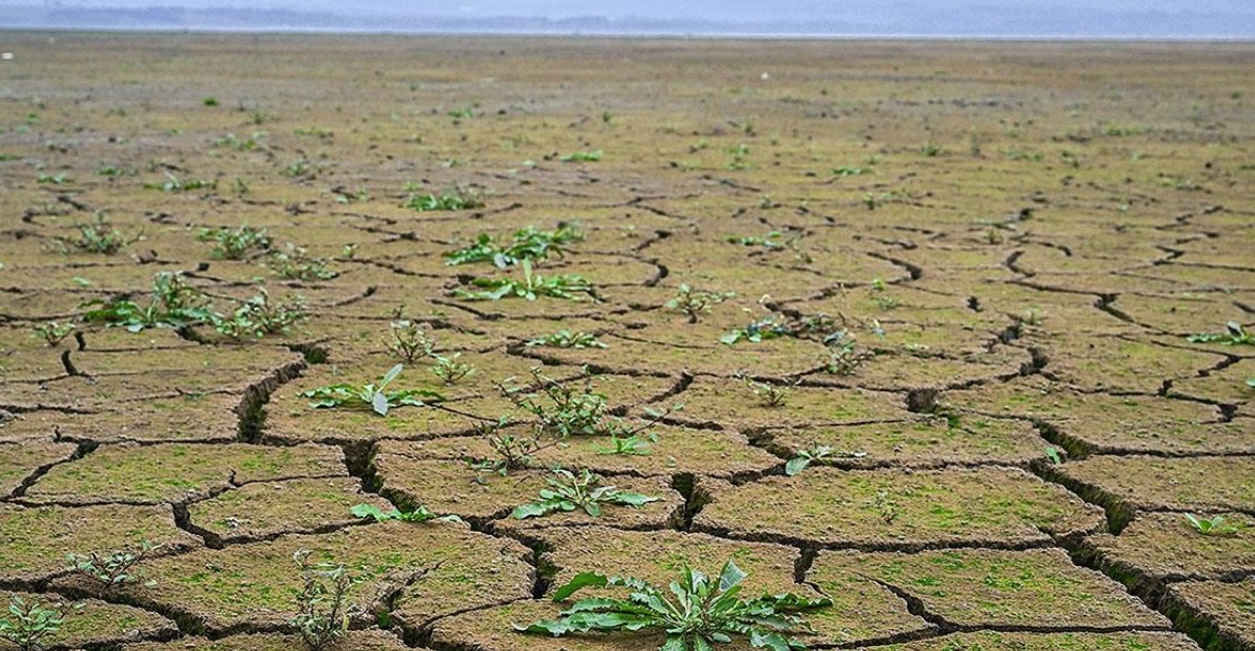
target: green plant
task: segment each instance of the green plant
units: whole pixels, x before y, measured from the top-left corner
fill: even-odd
[[[1247,332],[1242,325],[1233,321],[1226,323],[1226,331],[1221,333],[1203,333],[1190,335],[1187,340],[1194,343],[1219,343],[1223,345],[1255,345],[1255,334]]]
[[[936,157],[943,153],[943,148],[931,142],[927,142],[922,145],[920,149],[922,154],[927,157]]]
[[[208,299],[198,290],[187,284],[182,275],[163,272],[154,276],[154,285],[149,303],[144,308],[129,299],[119,298],[108,301],[101,299],[85,302],[81,306],[99,306],[83,315],[85,321],[125,327],[132,332],[138,332],[146,328],[157,327],[182,328],[211,321],[213,314],[209,308]]]
[[[209,255],[212,259],[240,260],[244,258],[251,249],[266,250],[271,247],[272,242],[266,229],[256,229],[246,225],[235,228],[223,227],[215,229],[202,229],[197,236],[198,241],[215,243]]]
[[[687,284],[680,284],[675,296],[663,304],[669,310],[682,313],[687,316],[689,323],[697,323],[700,315],[708,313],[712,306],[722,303],[735,295],[732,291],[721,293],[695,290]]]
[[[203,189],[215,189],[217,184],[217,180],[198,180],[194,179],[185,181],[180,179],[168,170],[164,172],[167,181],[159,184],[148,183],[143,186],[147,189],[152,189],[161,190],[165,192],[179,192]]]
[[[779,231],[770,231],[764,237],[748,236],[730,236],[726,238],[727,243],[738,244],[744,246],[761,246],[769,248],[779,247],[783,245],[778,240],[783,236],[783,232]]]
[[[313,399],[310,404],[313,408],[363,408],[368,407],[381,416],[386,416],[391,408],[404,405],[411,406],[422,406],[429,402],[437,402],[445,399],[435,391],[410,389],[404,390],[388,391],[388,386],[399,376],[403,369],[403,364],[396,364],[384,375],[377,386],[373,383],[369,383],[359,388],[342,383],[327,386],[307,391],[300,395]]]
[[[861,451],[851,452],[838,452],[829,446],[819,445],[808,449],[800,450],[786,462],[785,471],[786,476],[794,476],[799,474],[814,462],[835,458],[852,458],[856,459],[865,457],[866,453]]]
[[[853,339],[833,340],[833,345],[828,346],[827,356],[822,362],[824,370],[831,375],[846,376],[853,375],[864,362],[874,357],[874,353],[857,347]]]
[[[460,353],[455,353],[449,357],[437,355],[433,357],[434,364],[431,368],[432,373],[446,385],[452,385],[474,374],[476,368],[471,364],[459,361]]]
[[[578,475],[561,468],[556,468],[552,471],[559,477],[548,479],[549,488],[539,490],[540,500],[516,507],[512,513],[512,517],[519,519],[544,516],[555,512],[571,512],[579,508],[593,518],[600,517],[602,504],[610,504],[637,507],[659,500],[659,498],[633,492],[622,491],[614,486],[600,484],[600,479],[585,469]]]
[[[119,251],[123,248],[140,240],[143,236],[142,230],[132,238],[128,238],[125,234],[109,225],[105,220],[103,215],[98,213],[92,223],[76,225],[79,232],[78,237],[73,239],[60,237],[55,239],[62,252],[73,250],[85,252],[110,255]]]
[[[579,151],[564,155],[559,159],[563,162],[596,162],[601,160],[603,156],[603,150],[596,150],[594,151]]]
[[[438,195],[432,193],[420,194],[412,192],[403,205],[417,211],[451,211],[481,208],[485,205],[481,194],[463,186],[454,186]]]
[[[893,499],[888,491],[878,491],[876,496],[872,503],[872,509],[877,513],[884,524],[888,525],[893,523],[899,515],[899,509],[896,501]]]
[[[1231,535],[1237,532],[1238,528],[1234,526],[1223,526],[1226,519],[1222,515],[1217,515],[1210,518],[1203,518],[1187,512],[1184,517],[1197,532],[1203,535],[1222,536]]]
[[[306,159],[300,158],[286,166],[283,171],[284,175],[295,178],[302,177],[309,175],[313,170],[311,163]]]
[[[717,583],[699,571],[686,566],[679,581],[672,581],[667,590],[637,578],[609,576],[590,572],[582,573],[554,592],[553,601],[562,601],[585,587],[621,587],[630,589],[628,598],[600,597],[579,600],[553,620],[545,620],[515,628],[524,632],[562,637],[573,633],[660,630],[667,636],[659,651],[711,651],[713,645],[732,642],[733,636],[746,636],[751,646],[776,651],[797,651],[807,648],[793,635],[814,632],[800,614],[832,605],[831,600],[825,597],[810,599],[791,594],[767,595],[747,600],[741,597],[741,584],[747,575],[730,560],[722,568]]]
[[[327,268],[330,260],[311,256],[305,248],[288,242],[282,250],[271,251],[267,264],[274,273],[285,279],[303,281],[326,280],[334,278],[339,274]]]
[[[639,434],[633,434],[622,438],[616,433],[612,433],[610,437],[610,447],[599,447],[597,451],[598,455],[620,455],[643,456],[650,454],[647,448],[653,443],[657,443],[657,436],[652,434],[644,438]]]
[[[390,328],[391,337],[383,342],[390,356],[412,363],[421,358],[434,356],[435,343],[429,336],[426,329],[417,322],[412,320],[405,319],[392,322]]]
[[[534,456],[544,450],[558,445],[562,439],[554,439],[543,443],[541,437],[544,431],[540,428],[532,428],[528,435],[519,435],[504,429],[510,422],[508,417],[502,417],[498,421],[482,423],[477,428],[495,454],[495,458],[488,460],[471,462],[471,466],[477,470],[494,472],[503,476],[507,475],[511,470],[519,470],[534,467]]]
[[[202,101],[203,105],[207,107],[215,107],[219,106],[219,101],[215,98],[211,96],[205,97]]]
[[[64,323],[60,323],[56,321],[50,321],[37,325],[33,328],[35,335],[43,339],[49,347],[55,347],[63,340],[75,330],[77,324],[70,322]]]
[[[573,332],[565,328],[549,335],[527,341],[525,346],[539,346],[580,349],[589,348],[598,348],[603,349],[607,348],[606,344],[599,341],[594,334],[580,331]]]
[[[479,234],[474,244],[445,254],[448,265],[455,265],[490,261],[499,268],[505,268],[516,264],[525,259],[536,260],[544,260],[549,258],[551,254],[560,257],[564,254],[566,245],[583,241],[584,235],[577,226],[570,224],[560,224],[556,230],[550,231],[539,230],[532,226],[516,231],[512,234],[510,244],[505,246],[499,245],[486,233]]]
[[[774,315],[764,319],[754,322],[743,328],[734,329],[721,337],[720,342],[726,345],[733,345],[741,341],[746,341],[755,343],[787,336],[792,337],[797,336],[797,331],[792,325]]]
[[[845,165],[833,169],[832,172],[835,176],[840,177],[860,176],[869,173],[865,168],[853,165]]]
[[[306,648],[312,651],[326,651],[344,636],[357,609],[348,602],[349,592],[365,579],[350,573],[345,566],[326,562],[312,563],[310,550],[300,549],[295,552],[292,558],[300,573],[302,588],[296,599],[298,611],[290,622],[297,630]]]
[[[105,591],[124,584],[137,582],[142,576],[137,568],[150,553],[161,547],[145,539],[137,549],[125,549],[104,554],[93,552],[85,555],[71,553],[66,556],[69,568],[78,574],[89,578],[102,585]]]
[[[1255,388],[1255,377],[1254,377],[1246,379],[1246,384],[1248,387]]]
[[[757,381],[746,375],[740,375],[741,379],[746,387],[759,401],[762,405],[770,408],[781,407],[786,403],[788,395],[792,388],[796,386],[796,382],[785,385],[775,385]]]
[[[304,297],[296,295],[281,303],[272,303],[266,288],[260,288],[258,294],[241,302],[239,306],[228,316],[215,313],[211,320],[214,327],[220,334],[236,340],[249,335],[260,338],[266,335],[287,332],[290,326],[309,317]]]
[[[437,516],[428,510],[425,506],[419,505],[412,511],[406,512],[394,508],[385,512],[374,505],[362,503],[354,506],[350,509],[351,514],[360,518],[371,518],[377,522],[382,522],[394,520],[413,523],[421,523],[433,520],[452,521],[462,521],[456,515],[446,516]]]
[[[606,396],[592,390],[591,383],[587,382],[578,389],[565,385],[543,375],[539,368],[531,370],[532,377],[538,388],[533,392],[508,387],[504,384],[498,384],[499,391],[517,407],[536,418],[537,429],[564,438],[574,435],[594,435],[607,434],[613,430],[606,425],[613,420],[609,413]]]
[[[64,614],[54,608],[46,608],[36,600],[29,601],[17,595],[12,594],[6,616],[0,618],[0,639],[11,643],[17,647],[19,651],[42,651],[45,647],[45,639],[58,633],[64,623]]]
[[[472,285],[480,288],[484,291],[453,290],[453,295],[470,300],[498,300],[510,297],[524,298],[530,301],[542,296],[575,301],[599,301],[592,286],[580,276],[567,275],[542,276],[534,273],[530,259],[522,260],[523,276],[522,280],[477,278],[472,281]]]

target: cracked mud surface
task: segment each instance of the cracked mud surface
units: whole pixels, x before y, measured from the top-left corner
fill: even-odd
[[[1250,44],[967,44],[282,37],[48,34],[4,35],[18,58],[0,68],[0,600],[17,593],[66,607],[80,599],[52,648],[100,651],[290,651],[301,647],[291,623],[301,579],[290,557],[305,548],[364,577],[350,598],[375,613],[340,643],[343,650],[645,651],[661,641],[651,636],[522,637],[511,628],[558,611],[544,595],[585,569],[667,581],[687,562],[711,573],[731,557],[750,573],[749,590],[831,596],[805,641],[813,647],[903,651],[1249,651],[1255,642],[1255,344],[1201,335],[1255,327],[1255,116]],[[309,317],[280,332],[234,339],[201,322],[131,331],[82,321],[92,302],[126,298],[145,305],[157,273],[176,273],[225,314],[265,288],[273,301],[300,294]],[[535,266],[536,274],[583,276],[598,300],[466,300],[473,280],[521,278],[518,268],[446,264],[445,254],[488,236],[577,224],[585,238]],[[623,454],[609,436],[542,437],[529,467],[498,472],[485,426],[513,417],[497,434],[528,438],[537,423],[509,399],[547,382],[604,395],[607,410],[638,435],[638,454]],[[396,362],[385,344],[399,319],[421,324],[434,344],[389,387],[439,392],[441,399],[389,410],[313,408],[305,391],[377,381]],[[595,472],[604,484],[660,498],[640,508],[607,505],[598,519],[580,511],[516,520],[510,511],[539,497],[553,466]],[[65,554],[118,551],[146,540],[161,545],[142,565],[145,582],[107,591],[68,571]],[[244,225],[266,229],[272,248],[224,260],[199,233]],[[459,185],[482,194],[483,207],[418,212],[409,200]],[[351,515],[354,504],[429,510],[464,522],[376,522]],[[84,252],[73,243],[98,215],[127,240],[115,253]],[[274,269],[288,242],[325,264],[326,277],[285,278]],[[691,318],[667,306],[682,287],[728,295]],[[434,355],[474,365],[475,373],[450,384],[436,377]],[[593,334],[603,346],[555,347],[537,341],[561,330]],[[789,326],[783,337],[720,342],[754,323]],[[1185,515],[1224,518],[1210,536],[1196,531]],[[77,325],[50,343],[34,330],[54,323]],[[817,458],[792,477],[785,462],[805,452]],[[601,150],[600,161],[564,162],[569,154]]]

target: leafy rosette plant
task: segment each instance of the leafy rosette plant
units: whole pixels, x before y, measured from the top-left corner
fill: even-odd
[[[584,587],[624,587],[631,591],[627,598],[597,597],[581,599],[559,614],[558,618],[515,627],[518,631],[560,637],[576,633],[660,630],[667,636],[659,651],[712,651],[714,644],[730,643],[736,635],[747,638],[753,647],[781,651],[800,651],[807,647],[793,636],[814,632],[800,614],[832,605],[829,598],[809,599],[792,594],[766,595],[748,600],[741,597],[741,584],[747,575],[730,560],[724,566],[716,582],[697,570],[685,567],[681,580],[671,582],[667,590],[637,578],[608,576],[591,572],[581,573],[554,593],[554,601],[563,601]]]

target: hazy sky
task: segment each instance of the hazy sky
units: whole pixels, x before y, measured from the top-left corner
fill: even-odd
[[[1224,35],[1255,39],[1255,0],[367,0],[349,3],[344,0],[0,0],[0,25],[5,24],[3,7],[58,6],[64,8],[142,8],[153,7],[277,9],[336,14],[362,19],[396,16],[458,17],[468,19],[503,16],[555,19],[590,17],[615,19],[638,18],[667,21],[702,21],[732,26],[781,25],[805,26],[814,22],[820,31],[848,26],[855,32],[943,34],[990,33],[1030,33],[1038,26],[1044,34],[1129,35]]]
[[[348,4],[343,0],[60,0],[61,6],[100,7],[146,7],[150,6],[283,8],[358,14],[389,13],[444,15],[513,15],[557,18],[583,16],[683,18],[764,19],[851,18],[874,9],[897,10],[907,7],[958,12],[981,11],[983,7],[1041,9],[1051,7],[1128,12],[1161,12],[1175,14],[1220,14],[1255,15],[1255,3],[1251,0],[460,0],[373,0]],[[42,5],[47,0],[0,0],[0,7]]]

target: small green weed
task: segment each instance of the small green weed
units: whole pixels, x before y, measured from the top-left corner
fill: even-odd
[[[481,194],[463,186],[456,186],[438,194],[429,193],[423,194],[411,193],[403,205],[417,211],[455,211],[482,208],[485,204]]]
[[[313,256],[303,247],[288,242],[283,249],[271,251],[267,261],[269,268],[279,277],[290,280],[307,281],[327,280],[337,277],[338,273],[329,268],[330,260]]]
[[[314,563],[310,561],[311,551],[302,549],[295,552],[292,557],[300,573],[302,588],[296,599],[298,611],[290,623],[297,630],[308,651],[325,651],[333,647],[348,631],[351,619],[356,613],[355,607],[348,602],[349,592],[366,579],[362,576],[350,573],[345,566],[326,562]]]
[[[148,305],[143,307],[128,299],[120,298],[107,301],[99,299],[82,303],[81,307],[97,306],[83,315],[84,321],[124,327],[131,332],[138,332],[146,328],[157,327],[180,328],[206,323],[212,319],[213,313],[209,308],[209,301],[199,290],[187,284],[182,275],[163,272],[155,276],[154,285]]]
[[[499,268],[504,268],[517,264],[523,260],[547,260],[552,254],[562,258],[567,245],[583,241],[584,235],[577,226],[570,224],[560,224],[555,231],[546,231],[530,226],[514,232],[509,245],[498,245],[487,232],[479,234],[474,244],[445,254],[449,266],[479,262],[491,262]]]
[[[474,374],[476,370],[474,366],[459,360],[461,353],[455,353],[449,356],[433,356],[434,363],[430,371],[446,385],[452,385]]]
[[[1184,517],[1194,530],[1203,535],[1212,536],[1227,536],[1235,534],[1241,529],[1234,525],[1224,526],[1226,518],[1220,515],[1217,515],[1210,518],[1203,518],[1194,514],[1186,513]]]
[[[161,546],[145,539],[137,549],[125,549],[104,554],[93,552],[86,554],[67,554],[66,559],[70,569],[79,575],[84,576],[101,585],[103,590],[109,591],[118,586],[130,583],[136,583],[143,579],[138,567],[148,555]]]
[[[258,294],[241,302],[239,306],[229,315],[214,314],[211,320],[214,327],[220,334],[235,339],[251,336],[259,338],[269,334],[286,333],[292,325],[308,318],[308,311],[304,298],[298,294],[281,303],[272,303],[266,288],[260,288]]]
[[[0,639],[15,645],[19,651],[43,651],[46,647],[46,640],[60,631],[65,622],[63,612],[54,608],[47,608],[37,601],[25,599],[17,595],[12,595],[6,614],[0,618]]]
[[[585,469],[578,475],[561,468],[557,468],[552,471],[559,477],[548,479],[549,488],[539,490],[540,500],[515,507],[511,516],[517,519],[543,516],[556,512],[570,512],[581,509],[591,517],[600,517],[602,506],[608,504],[637,507],[659,500],[659,498],[638,493],[620,490],[613,485],[600,485],[600,479]]]
[[[250,251],[255,250],[261,251],[270,249],[272,241],[268,234],[267,229],[257,229],[245,225],[235,228],[223,227],[215,229],[202,229],[197,236],[197,241],[214,243],[209,256],[214,259],[233,260],[240,260],[245,258]]]
[[[437,402],[445,400],[442,395],[434,391],[410,389],[406,390],[388,391],[388,387],[402,372],[403,364],[396,364],[384,375],[377,386],[373,382],[360,387],[341,383],[306,391],[300,395],[311,399],[310,406],[316,408],[370,408],[381,416],[386,416],[390,409],[404,405],[420,407],[430,402]]]
[[[814,632],[800,614],[829,606],[833,603],[826,597],[811,599],[791,594],[766,595],[748,600],[741,598],[741,584],[747,575],[729,559],[716,581],[685,565],[680,580],[671,582],[669,588],[659,587],[637,578],[609,576],[589,572],[581,573],[555,591],[553,601],[562,601],[583,588],[623,587],[631,590],[627,599],[601,596],[577,601],[556,619],[539,621],[526,626],[514,625],[519,631],[556,637],[591,632],[634,632],[656,630],[667,636],[659,651],[711,651],[716,644],[730,643],[735,635],[747,638],[750,646],[778,651],[803,651],[806,645],[792,636]]]
[[[79,232],[78,238],[67,238],[59,237],[55,240],[63,253],[67,253],[73,250],[89,253],[111,255],[143,238],[143,230],[129,238],[123,233],[107,223],[103,215],[97,214],[93,222],[76,226]]]
[[[63,323],[55,321],[49,321],[44,323],[34,326],[34,336],[42,338],[48,347],[55,347],[75,330],[76,324],[71,322]]]
[[[786,476],[795,476],[799,474],[813,463],[835,458],[864,458],[867,454],[861,451],[851,452],[838,452],[829,446],[819,445],[811,448],[800,450],[786,462],[785,469]]]
[[[435,343],[429,335],[427,329],[417,322],[412,320],[405,319],[392,322],[390,326],[390,337],[383,341],[389,355],[395,358],[411,363],[426,357],[434,357]]]
[[[1226,332],[1218,333],[1203,333],[1190,335],[1187,340],[1193,343],[1219,343],[1223,345],[1250,345],[1255,346],[1255,334],[1247,332],[1242,325],[1234,321],[1226,323]]]
[[[689,323],[698,323],[700,315],[709,313],[712,307],[725,301],[735,296],[734,292],[713,292],[694,290],[689,284],[681,284],[677,289],[677,294],[663,305],[666,309],[684,314],[688,319]]]
[[[599,301],[593,288],[585,279],[576,275],[562,275],[544,276],[534,273],[531,261],[525,258],[522,262],[523,279],[499,279],[477,278],[470,282],[482,291],[471,291],[458,288],[452,291],[454,296],[470,300],[497,300],[513,297],[523,298],[530,301],[540,297],[549,297],[575,301]]]
[[[572,331],[563,329],[554,333],[527,341],[526,346],[537,346],[578,349],[593,348],[606,349],[607,345],[597,339],[594,334],[580,331]]]
[[[559,159],[563,162],[599,162],[603,157],[603,150],[596,150],[594,151],[579,151],[564,155]]]

